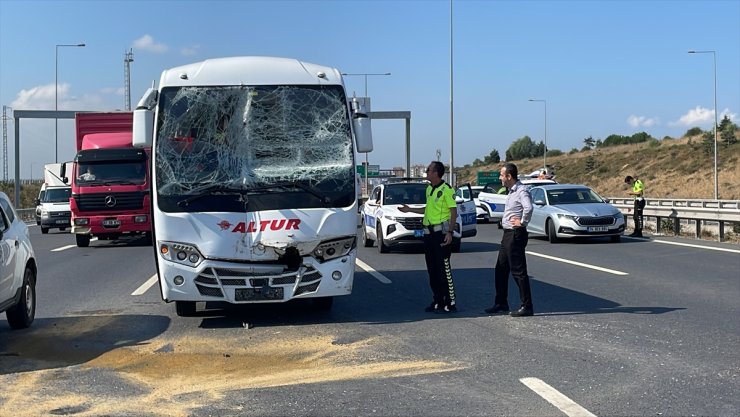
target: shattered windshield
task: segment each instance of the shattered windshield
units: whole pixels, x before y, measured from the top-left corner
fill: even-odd
[[[249,211],[275,209],[323,207],[347,207],[355,200],[354,162],[346,98],[341,86],[227,86],[223,87],[188,87],[163,89],[160,99],[157,139],[155,145],[156,187],[160,209],[164,211]]]

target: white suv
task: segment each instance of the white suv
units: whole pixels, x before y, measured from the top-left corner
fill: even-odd
[[[30,239],[27,225],[19,219],[6,194],[0,192],[0,312],[5,311],[9,325],[14,329],[20,329],[29,327],[35,318],[36,300],[36,294],[35,290],[37,269],[34,252]]]
[[[377,242],[379,253],[388,253],[391,247],[399,247],[411,244],[419,244],[423,238],[423,228],[422,223],[423,215],[415,213],[405,213],[398,210],[401,205],[406,204],[412,207],[420,208],[425,206],[426,200],[425,194],[428,182],[421,180],[405,180],[398,182],[391,182],[380,185],[374,188],[367,202],[362,207],[362,240],[365,247],[371,247]],[[475,214],[475,206],[473,200],[456,197],[458,211],[458,215],[453,233],[452,252],[460,252],[462,237],[475,236],[477,232]],[[467,195],[471,195],[468,186],[468,190]]]

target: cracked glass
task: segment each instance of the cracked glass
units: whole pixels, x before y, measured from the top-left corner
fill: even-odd
[[[346,99],[342,86],[293,86],[244,86],[164,88],[160,97],[157,137],[154,147],[157,192],[160,209],[167,212],[188,211],[247,211],[323,207],[347,207],[355,201],[354,159]]]

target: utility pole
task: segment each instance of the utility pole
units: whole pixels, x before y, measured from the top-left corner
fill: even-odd
[[[12,119],[7,116],[6,111],[10,108],[4,105],[3,106],[2,120],[3,122],[3,143],[2,147],[3,157],[3,181],[7,183],[8,181],[8,158],[7,153],[8,155],[7,144],[7,121]]]
[[[124,76],[125,98],[125,111],[131,111],[131,105],[130,82],[130,63],[134,61],[133,57],[132,48],[129,51],[125,53],[124,62]]]

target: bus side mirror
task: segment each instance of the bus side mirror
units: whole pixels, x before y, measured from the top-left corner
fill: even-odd
[[[154,113],[153,111],[145,109],[134,110],[133,123],[133,130],[132,134],[133,140],[133,146],[139,148],[151,147],[153,135]]]
[[[365,113],[355,113],[353,116],[353,123],[355,134],[357,152],[364,153],[373,151],[372,133],[371,130],[371,120]]]

